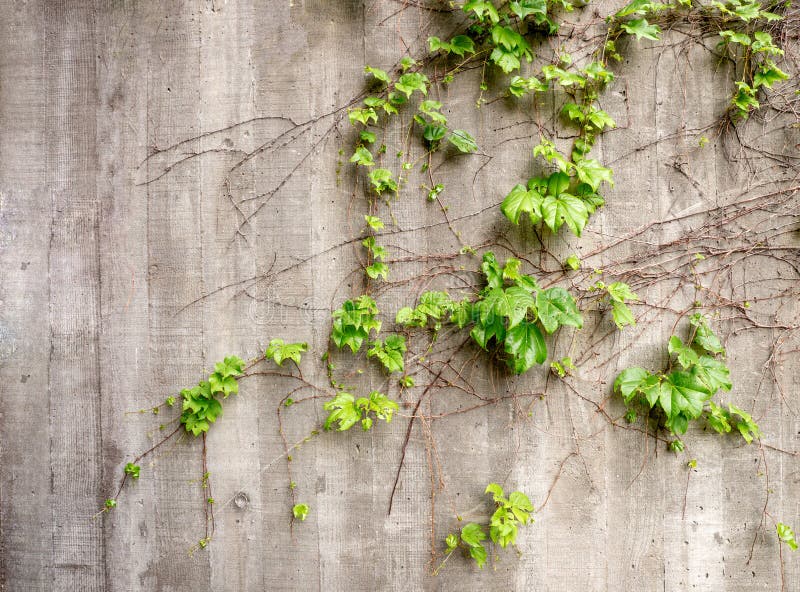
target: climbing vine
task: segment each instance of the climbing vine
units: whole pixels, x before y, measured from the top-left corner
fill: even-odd
[[[746,444],[759,443],[763,433],[751,413],[734,404],[714,401],[716,393],[734,388],[722,341],[713,328],[725,324],[720,311],[728,311],[750,328],[796,331],[797,325],[756,322],[748,315],[750,304],[722,296],[719,286],[703,284],[721,271],[709,266],[734,253],[718,246],[725,226],[746,214],[786,205],[799,187],[715,209],[697,233],[705,242],[683,238],[651,250],[642,233],[683,219],[654,223],[628,238],[646,246],[642,252],[595,268],[584,262],[604,256],[611,247],[565,258],[554,255],[547,244],[569,232],[578,240],[592,225],[592,217],[609,202],[603,195],[615,188],[614,170],[592,152],[603,135],[621,127],[601,105],[626,54],[675,31],[704,46],[736,73],[730,102],[715,122],[696,132],[699,149],[715,137],[731,134],[770,102],[770,92],[790,77],[779,65],[784,54],[778,30],[789,4],[735,0],[716,2],[636,0],[588,26],[579,52],[570,55],[563,35],[564,15],[583,8],[567,0],[523,0],[505,3],[471,0],[445,10],[459,15],[455,34],[428,37],[426,55],[406,56],[392,69],[365,66],[366,90],[336,112],[332,128],[347,120],[345,156],[351,167],[358,236],[343,244],[356,246],[360,277],[350,295],[331,306],[329,349],[322,355],[328,383],[320,386],[304,378],[300,365],[309,345],[273,338],[263,356],[248,362],[232,355],[217,364],[207,380],[180,392],[181,411],[178,428],[125,466],[117,494],[105,501],[105,511],[116,507],[125,484],[140,479],[140,462],[181,431],[202,439],[206,531],[198,546],[205,547],[213,536],[213,499],[205,460],[206,434],[222,413],[222,405],[245,378],[259,375],[284,377],[299,383],[278,405],[279,428],[284,446],[293,520],[304,521],[314,509],[297,499],[290,449],[280,415],[299,401],[289,395],[308,390],[305,400],[318,400],[326,418],[303,441],[325,432],[345,432],[357,425],[367,432],[400,416],[408,422],[388,508],[390,514],[415,421],[429,427],[434,415],[423,411],[436,389],[451,389],[476,400],[438,417],[504,403],[537,402],[546,392],[515,392],[506,396],[485,397],[466,379],[464,368],[481,360],[516,377],[550,361],[547,381],[557,381],[590,405],[613,427],[638,431],[680,453],[687,447],[682,438],[694,421],[719,433],[738,432]],[[572,146],[565,146],[558,132],[530,123],[530,175],[505,174],[489,209],[520,241],[499,237],[476,244],[455,227],[444,199],[449,189],[438,177],[439,168],[456,159],[490,159],[472,132],[451,123],[459,117],[451,112],[439,89],[454,87],[456,76],[480,71],[478,110],[494,102],[551,101]],[[575,335],[587,324],[611,324],[628,335],[657,309],[676,311],[677,321],[688,316],[688,338],[672,335],[667,344],[668,361],[655,372],[636,366],[621,370],[612,385],[625,409],[621,417],[612,416],[605,404],[581,393],[575,379],[604,338],[592,342],[586,352],[574,352]],[[534,507],[528,496],[516,490],[507,497],[499,483],[488,485],[495,507],[487,526],[473,521],[442,539],[434,535],[434,499],[443,486],[430,446],[432,571],[436,574],[459,548],[481,568],[487,560],[486,537],[501,548],[516,544],[520,525],[532,524]],[[446,227],[459,246],[455,253],[399,256],[390,241],[401,230],[394,207],[402,200],[436,204]],[[666,278],[713,300],[677,310],[672,302],[648,303],[645,292]],[[371,364],[385,385],[360,397],[352,374],[340,371],[348,357]],[[405,298],[393,315],[381,312],[381,298],[401,288],[442,283]],[[791,526],[775,520],[777,538],[794,551],[797,546]],[[767,239],[737,248],[746,257],[762,253]],[[468,362],[457,367],[456,356],[475,347]],[[415,275],[403,275],[406,264],[418,265]],[[175,395],[155,409],[174,407]],[[264,361],[278,370],[257,370]],[[790,287],[780,297],[798,296]],[[696,471],[695,458],[686,465]]]

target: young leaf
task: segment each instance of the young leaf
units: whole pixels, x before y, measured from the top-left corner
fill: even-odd
[[[283,361],[290,359],[299,365],[301,360],[301,354],[307,351],[308,347],[307,343],[293,343],[287,344],[281,339],[272,339],[265,353],[265,358],[272,358],[277,365],[282,366]]]
[[[690,318],[690,324],[695,327],[695,336],[693,340],[694,344],[708,352],[716,354],[725,354],[725,350],[722,345],[719,339],[712,331],[706,317],[699,313],[695,313]]]
[[[384,228],[384,224],[380,218],[375,216],[365,215],[364,217],[366,222],[371,229],[375,231],[380,230]]]
[[[370,166],[374,166],[373,156],[369,150],[363,146],[359,146],[351,157],[349,162],[368,167]]]
[[[378,279],[379,277],[385,280],[387,279],[389,270],[388,266],[384,262],[377,261],[369,266],[365,267],[365,271],[368,276],[372,279]]]
[[[376,79],[388,85],[391,81],[387,73],[383,70],[376,68],[371,67],[367,65],[364,69],[365,74],[371,74]]]
[[[127,463],[124,469],[124,473],[131,476],[134,479],[138,479],[140,475],[140,466],[133,463]]]
[[[795,535],[791,527],[783,523],[778,522],[776,526],[777,533],[780,540],[788,545],[791,550],[794,551],[798,549],[798,544],[795,538]]]
[[[303,503],[301,503],[293,506],[292,510],[294,518],[303,521],[306,519],[310,509],[308,505]]]
[[[404,369],[404,364],[403,355],[406,351],[406,345],[405,336],[397,334],[391,334],[383,341],[379,339],[374,341],[371,348],[367,353],[367,357],[377,357],[378,359],[389,372],[402,372]]]

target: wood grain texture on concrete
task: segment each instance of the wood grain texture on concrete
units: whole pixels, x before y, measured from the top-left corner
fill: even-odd
[[[579,361],[577,374],[564,384],[542,367],[516,378],[486,358],[469,376],[471,386],[488,396],[545,391],[543,399],[510,400],[447,416],[472,404],[462,393],[444,389],[422,406],[428,418],[413,427],[390,515],[387,511],[411,410],[367,433],[323,433],[291,451],[296,495],[312,507],[308,520],[290,525],[292,499],[276,409],[292,385],[279,377],[249,377],[207,437],[217,528],[207,549],[194,549],[204,530],[201,441],[179,436],[142,463],[142,478],[127,484],[115,511],[96,515],[117,488],[124,464],[157,442],[169,414],[138,413],[198,382],[225,354],[253,358],[275,337],[310,343],[305,377],[324,385],[331,310],[364,290],[360,265],[364,182],[347,163],[354,139],[343,109],[365,90],[364,64],[390,69],[405,55],[424,56],[429,35],[450,36],[464,19],[445,2],[401,0],[171,0],[163,1],[0,0],[0,591],[240,591],[509,590],[550,592],[705,591],[800,590],[800,555],[779,549],[772,518],[800,527],[800,300],[800,249],[798,175],[800,135],[784,112],[755,118],[697,148],[697,135],[726,109],[732,86],[732,66],[689,44],[630,43],[600,104],[620,123],[594,148],[598,158],[615,169],[616,184],[580,239],[563,233],[536,241],[529,230],[510,226],[495,207],[511,187],[536,172],[531,152],[542,126],[561,130],[557,142],[565,151],[571,142],[554,98],[490,101],[479,108],[481,71],[469,71],[431,92],[444,103],[452,126],[473,132],[482,150],[471,157],[449,153],[432,167],[446,189],[436,205],[412,181],[382,215],[390,224],[385,243],[395,255],[431,255],[396,265],[398,276],[409,280],[380,300],[387,326],[397,309],[460,272],[423,275],[439,262],[449,265],[463,244],[491,244],[506,257],[512,248],[543,270],[575,251],[599,268],[625,259],[645,300],[676,311],[704,298],[746,299],[753,309],[714,319],[727,344],[735,388],[726,398],[755,414],[765,435],[758,445],[692,428],[686,438],[688,455],[676,456],[645,433],[611,426],[601,409],[618,419],[625,409],[610,393],[614,377],[627,366],[662,367],[676,317],[642,306],[639,328],[616,333],[602,307],[587,304],[587,330],[555,336],[553,350]],[[483,490],[492,480],[528,493],[538,509],[535,525],[520,532],[519,553],[507,549],[480,571],[457,553],[434,578],[446,534],[464,520],[483,520],[488,510]],[[692,292],[661,247],[685,235],[697,244],[709,237],[697,213],[726,220],[731,246],[702,244],[725,264],[700,294]],[[325,419],[319,400],[281,412],[287,442],[300,442]],[[362,390],[386,384],[370,362],[337,353],[332,358]],[[612,3],[600,0],[574,19],[611,13]],[[652,222],[653,229],[606,252],[606,246]],[[391,128],[383,141],[395,149],[407,140]],[[504,79],[488,72],[487,86],[500,89]],[[475,257],[454,264],[477,269]]]

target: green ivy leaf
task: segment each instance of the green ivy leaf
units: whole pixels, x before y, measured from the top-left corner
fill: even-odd
[[[285,344],[284,340],[280,339],[272,339],[265,353],[265,357],[273,359],[276,364],[282,366],[283,361],[289,359],[295,362],[298,366],[301,361],[301,354],[307,351],[308,347],[307,343],[295,343]]]
[[[365,74],[370,74],[376,79],[388,85],[391,81],[387,73],[383,70],[376,68],[371,67],[367,65],[364,69]]]
[[[552,333],[560,326],[566,325],[578,328],[582,328],[583,320],[574,298],[564,289],[560,287],[555,287],[539,291],[536,300],[537,311],[540,321],[548,333]]]
[[[772,88],[773,84],[782,80],[787,80],[789,76],[779,68],[775,64],[772,60],[766,60],[759,68],[757,72],[755,73],[753,81],[755,87],[764,86],[768,88]]]
[[[487,538],[483,529],[478,523],[469,523],[462,528],[461,535],[461,539],[468,547],[475,547],[482,546],[480,542]]]
[[[617,377],[613,386],[616,391],[620,392],[627,404],[641,387],[645,380],[651,377],[651,373],[644,368],[636,367],[624,369]]]
[[[778,522],[776,526],[777,533],[780,540],[788,545],[791,550],[794,551],[798,549],[798,544],[795,538],[795,535],[791,527],[783,523]]]
[[[373,156],[369,150],[362,146],[356,148],[354,153],[349,160],[350,162],[355,164],[369,167],[370,166],[374,166]]]
[[[706,317],[699,313],[695,313],[690,318],[691,325],[695,327],[695,336],[693,340],[694,344],[708,352],[716,354],[725,354],[725,350],[722,345],[719,339],[711,329]]]
[[[370,180],[374,189],[378,195],[382,194],[385,191],[397,192],[398,187],[396,182],[392,177],[391,171],[383,168],[379,168],[370,172],[369,175]]]
[[[698,362],[698,356],[696,352],[684,344],[680,338],[676,336],[672,336],[669,341],[668,346],[668,350],[670,354],[675,354],[681,366],[686,370]]]
[[[397,334],[391,334],[384,340],[377,339],[372,343],[372,347],[367,353],[367,357],[377,357],[378,359],[389,372],[402,372],[404,369],[404,364],[403,355],[406,351],[406,342],[404,336]]]
[[[372,265],[365,267],[365,271],[368,276],[372,279],[378,279],[379,277],[386,280],[388,275],[389,269],[387,265],[383,262],[377,261],[372,264]]]
[[[467,13],[473,12],[478,20],[482,22],[487,17],[493,23],[499,22],[500,18],[497,10],[491,1],[485,0],[469,0],[463,5],[462,10]]]
[[[523,213],[527,213],[530,217],[532,223],[535,224],[542,220],[542,196],[534,190],[527,190],[525,186],[518,184],[511,191],[502,202],[501,206],[501,210],[506,217],[514,224],[519,224],[520,217]]]
[[[576,161],[575,166],[576,173],[581,182],[585,183],[591,187],[594,191],[598,190],[599,186],[603,181],[614,187],[613,177],[613,173],[611,169],[603,166],[595,159],[587,159],[583,158]]]
[[[588,221],[589,214],[586,205],[581,199],[566,193],[562,193],[558,196],[552,195],[547,195],[542,202],[541,206],[542,216],[545,223],[553,232],[557,232],[561,226],[565,223],[576,236],[580,237],[583,229]]]
[[[473,137],[467,131],[455,129],[448,137],[448,141],[456,147],[461,153],[470,153],[478,151],[478,147]]]
[[[129,475],[134,479],[139,479],[140,475],[140,466],[133,463],[127,463],[124,468],[124,474]]]
[[[745,441],[750,444],[754,438],[758,438],[762,435],[759,427],[753,420],[750,414],[746,413],[741,409],[731,404],[729,407],[730,416],[736,421],[736,426]]]
[[[643,38],[658,41],[660,40],[659,33],[660,35],[661,29],[656,25],[652,25],[644,18],[634,19],[620,25],[623,30],[630,35],[635,35],[638,41]]]
[[[628,306],[623,302],[612,300],[612,314],[613,320],[618,329],[622,330],[626,326],[635,326],[636,322],[632,312]]]
[[[535,364],[542,364],[547,358],[547,349],[542,332],[536,324],[527,321],[523,321],[508,330],[505,340],[505,352],[511,356],[508,361],[514,373],[521,374],[528,370]]]
[[[293,506],[292,510],[294,518],[304,522],[306,519],[310,509],[308,505],[303,503],[301,503]]]
[[[714,393],[720,389],[730,391],[732,387],[729,368],[722,362],[712,357],[704,355],[699,357],[693,370],[698,379],[707,386],[709,391]]]
[[[510,2],[509,7],[513,13],[517,15],[521,20],[532,14],[539,16],[537,17],[543,18],[547,16],[547,4],[546,0],[520,0]]]

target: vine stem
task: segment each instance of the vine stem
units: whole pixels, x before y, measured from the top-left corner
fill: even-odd
[[[389,501],[387,516],[392,514],[393,502],[399,480],[400,475],[406,455],[412,429],[419,409],[423,400],[433,386],[443,373],[447,366],[443,365],[429,385],[425,389],[418,400],[412,412],[406,432],[402,449],[401,458],[396,473]],[[463,348],[467,341],[466,339],[452,354],[452,358]]]
[[[152,453],[162,445],[173,437],[181,429],[182,425],[178,425],[173,431],[158,443],[135,458],[131,464],[135,464]],[[117,491],[113,498],[116,500],[119,496],[129,476],[128,473],[124,473],[124,474]]]

